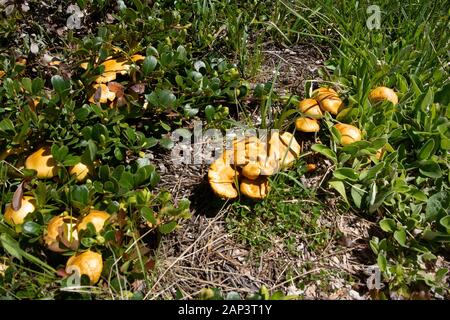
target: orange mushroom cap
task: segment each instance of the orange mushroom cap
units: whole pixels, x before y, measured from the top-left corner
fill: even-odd
[[[387,100],[392,102],[395,106],[398,102],[398,97],[396,93],[391,89],[387,87],[380,86],[372,90],[369,95],[369,100],[374,103]]]
[[[232,154],[233,153],[229,151],[225,151],[222,155],[211,164],[208,173],[208,177],[209,183],[211,187],[215,194],[224,199],[232,199],[237,197],[238,195],[237,191],[234,185],[235,180],[239,174],[238,172],[231,167],[229,159]]]
[[[74,166],[69,169],[69,174],[75,176],[76,180],[79,182],[80,182],[84,181],[87,177],[90,171],[88,166],[80,162]]]
[[[79,275],[86,275],[89,277],[91,285],[95,284],[99,281],[103,268],[103,262],[101,254],[89,250],[82,253],[73,256],[68,259],[66,266],[65,271],[70,274],[75,271]]]
[[[267,177],[262,177],[262,176],[254,180],[246,179],[248,178],[243,178],[240,184],[240,191],[243,195],[252,199],[259,200],[264,199],[267,195],[269,191],[269,186],[268,182]]]
[[[341,139],[340,143],[344,146],[361,140],[361,131],[356,127],[351,125],[340,123],[335,125],[336,129],[340,132],[341,136]]]
[[[321,109],[330,113],[334,115],[338,114],[339,110],[343,107],[343,103],[334,89],[330,88],[319,88],[314,90],[312,94],[313,98],[317,100],[319,104]]]
[[[51,153],[50,148],[46,147],[42,147],[27,158],[25,162],[25,169],[31,169],[37,171],[37,177],[42,179],[51,178],[55,176],[57,172],[57,164],[53,157]]]
[[[11,225],[19,225],[23,224],[24,220],[28,214],[34,212],[35,208],[35,200],[33,197],[29,196],[24,196],[21,200],[21,205],[20,209],[16,211],[13,209],[11,204],[6,205],[4,216],[5,221]]]
[[[314,99],[305,99],[299,102],[299,109],[303,114],[307,116],[320,118],[323,115],[318,102]]]
[[[110,218],[110,214],[104,211],[96,210],[90,210],[89,214],[84,217],[79,224],[77,228],[79,232],[82,230],[87,229],[87,227],[88,223],[92,223],[94,225],[96,232],[100,232],[103,228],[106,221]]]
[[[313,132],[317,132],[320,130],[320,126],[318,121],[319,120],[310,118],[304,117],[300,117],[296,119],[295,123],[296,129],[302,132],[306,132],[309,133]]]
[[[68,250],[60,246],[60,243],[62,243],[67,247],[74,249],[78,248],[78,235],[77,231],[75,227],[76,223],[76,219],[68,216],[56,216],[51,219],[48,224],[46,233],[44,237],[44,241],[48,248],[50,250],[54,252],[64,252]]]
[[[278,161],[278,167],[282,169],[290,166],[297,159],[301,152],[301,148],[292,133],[286,132],[280,135],[278,132],[273,132],[271,136],[269,142],[269,156],[277,161]]]

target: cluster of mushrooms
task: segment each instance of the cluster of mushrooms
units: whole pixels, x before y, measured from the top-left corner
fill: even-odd
[[[293,135],[287,131],[282,134],[273,133],[266,144],[254,136],[248,137],[238,141],[234,141],[231,149],[226,151],[211,164],[208,173],[209,184],[216,195],[223,199],[233,199],[238,197],[239,193],[251,199],[258,200],[265,198],[269,191],[268,177],[285,168],[289,167],[300,154],[301,148]],[[311,98],[300,101],[298,107],[303,115],[295,120],[296,129],[303,132],[318,132],[320,128],[320,120],[324,112],[328,112],[333,115],[337,115],[343,108],[343,102],[334,89],[322,87],[314,90]],[[345,146],[361,140],[362,136],[360,129],[352,125],[338,122],[335,127],[341,134],[340,145]],[[387,100],[394,104],[398,104],[398,97],[392,89],[385,87],[377,87],[370,92],[369,99],[372,103],[376,103]],[[308,171],[314,171],[316,164],[307,164]],[[379,160],[382,155],[382,150],[378,150],[376,156]]]
[[[118,74],[123,75],[127,74],[130,70],[131,64],[139,61],[143,61],[145,57],[139,54],[135,54],[128,58],[123,57],[115,59],[109,57],[98,66],[102,67],[103,73],[96,78],[92,87],[94,92],[88,101],[92,103],[98,103],[104,104],[108,103],[110,107],[125,105],[124,94],[124,87],[119,83],[114,81]],[[80,67],[86,70],[89,64],[86,62],[81,63]],[[121,49],[115,49],[116,53]]]
[[[320,126],[319,122],[324,112],[328,112],[333,115],[337,115],[342,109],[344,105],[338,94],[334,89],[322,87],[313,91],[311,98],[300,101],[298,107],[303,116],[297,118],[295,124],[297,130],[304,132],[317,132],[320,130]],[[362,135],[360,129],[352,125],[343,123],[338,123],[333,126],[340,132],[341,138],[340,143],[344,146],[361,140]],[[369,100],[373,103],[381,102],[386,100],[391,101],[394,105],[398,103],[398,98],[396,94],[392,89],[385,87],[378,87],[369,92]]]
[[[277,171],[291,166],[301,153],[301,148],[293,135],[287,131],[282,134],[274,131],[265,143],[255,136],[246,137],[240,140],[233,141],[231,149],[227,150],[211,164],[208,173],[208,179],[211,187],[215,194],[223,199],[232,199],[237,198],[239,193],[249,198],[257,200],[265,198],[269,191],[268,177],[274,175]]]
[[[110,216],[107,212],[98,210],[88,209],[86,213],[77,219],[65,212],[60,215],[53,217],[48,223],[44,235],[44,243],[48,250],[59,253],[65,252],[69,250],[77,250],[79,246],[79,241],[78,234],[83,230],[87,229],[89,222],[93,225],[97,233],[101,232]],[[76,254],[68,259],[65,270],[69,275],[75,271],[80,276],[84,274],[88,276],[92,285],[99,281],[103,267],[102,254],[89,250]],[[40,179],[52,179],[57,173],[57,165],[48,147],[42,147],[27,157],[24,168],[36,171],[36,177]],[[4,220],[13,227],[20,227],[24,222],[25,218],[36,210],[36,200],[31,196],[26,195],[22,197],[20,207],[14,209],[13,204],[7,204],[4,216]],[[88,167],[81,162],[69,169],[69,173],[79,182],[85,181],[90,171]]]

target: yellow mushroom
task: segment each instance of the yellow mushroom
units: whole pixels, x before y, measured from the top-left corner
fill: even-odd
[[[76,219],[68,216],[56,216],[51,219],[48,224],[46,233],[44,237],[44,241],[48,249],[54,252],[64,252],[68,250],[64,247],[75,249],[78,247],[78,234],[76,228]],[[62,242],[63,246],[60,245]]]
[[[237,141],[234,141],[232,145],[232,153],[229,154],[233,157],[229,158],[229,159],[233,165],[238,166],[243,166],[253,161],[257,161],[258,157],[266,154],[266,145],[260,141],[257,137],[253,136],[249,136]]]
[[[330,113],[334,115],[338,114],[339,110],[344,105],[342,101],[335,90],[331,88],[318,88],[312,92],[312,97],[316,99],[319,104],[321,109]]]
[[[11,204],[7,205],[6,206],[4,216],[5,221],[11,225],[19,225],[23,224],[25,217],[29,214],[35,211],[35,200],[33,197],[29,196],[24,196],[21,201],[21,207],[16,211],[13,209]]]
[[[278,149],[277,151],[273,152],[274,151],[269,151],[271,154],[278,153],[278,158],[280,162],[279,168],[285,168],[290,167],[299,156],[301,152],[301,147],[298,143],[293,135],[289,132],[285,132],[279,136],[278,132],[273,134],[269,143],[270,144],[270,148],[274,147]],[[278,147],[276,141],[277,137],[279,141]]]
[[[110,216],[107,212],[98,210],[90,210],[89,214],[84,217],[79,224],[77,228],[79,232],[82,230],[87,229],[87,227],[88,223],[92,223],[94,225],[96,232],[100,232],[103,228],[105,223],[110,217]]]
[[[92,285],[96,284],[99,280],[103,269],[103,262],[101,254],[89,250],[79,254],[75,255],[69,258],[66,265],[65,272],[71,274],[75,271],[78,276],[87,275],[90,280],[90,284]]]
[[[269,186],[268,182],[267,177],[263,177],[261,176],[254,180],[250,180],[250,179],[244,177],[241,182],[240,185],[240,192],[245,196],[255,200],[259,200],[265,198],[267,195],[269,191]]]
[[[242,175],[247,178],[251,180],[254,180],[258,178],[261,174],[261,169],[257,162],[252,162],[250,163],[249,163],[242,168]]]
[[[208,177],[209,183],[211,187],[215,194],[224,199],[232,199],[237,197],[238,195],[237,191],[235,187],[235,179],[239,176],[238,172],[231,167],[229,159],[234,153],[226,150],[222,155],[211,164],[208,173]]]
[[[323,115],[319,105],[318,102],[314,99],[305,99],[299,102],[299,109],[304,115],[315,118],[319,118]]]
[[[75,177],[78,182],[80,182],[84,181],[87,177],[90,171],[88,166],[80,162],[74,166],[69,169],[69,174]]]
[[[318,121],[319,120],[310,118],[304,117],[300,117],[296,119],[295,123],[296,129],[302,132],[309,132],[307,133],[313,132],[317,132],[320,130],[320,126]]]
[[[116,79],[116,75],[117,73],[122,74],[126,74],[128,71],[130,67],[127,60],[119,61],[116,59],[111,59],[104,61],[101,65],[99,65],[104,67],[102,75],[101,75],[95,79],[96,83],[106,83],[112,81]]]
[[[46,147],[42,147],[27,158],[25,162],[25,168],[34,170],[37,172],[36,177],[43,179],[50,178],[54,177],[57,173],[57,166],[56,162],[53,158],[50,149]]]
[[[381,86],[374,89],[370,92],[369,96],[369,100],[374,103],[387,100],[392,102],[395,106],[398,102],[398,97],[396,93],[392,89],[385,87]]]
[[[335,125],[335,128],[339,131],[341,135],[341,139],[340,143],[344,146],[361,140],[361,131],[356,127],[351,125],[340,123]]]

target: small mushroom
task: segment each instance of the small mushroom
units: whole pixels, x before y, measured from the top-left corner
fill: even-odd
[[[302,132],[306,132],[309,133],[313,132],[317,132],[320,130],[320,126],[318,121],[319,120],[310,118],[304,117],[300,117],[296,119],[295,123],[296,129]]]
[[[208,173],[208,177],[209,183],[214,193],[223,199],[235,199],[238,195],[235,185],[236,178],[239,176],[238,172],[231,167],[229,159],[233,152],[225,151],[222,155],[211,164]]]
[[[48,249],[54,252],[60,253],[68,250],[60,246],[61,243],[66,247],[73,249],[76,249],[78,246],[78,234],[76,228],[76,219],[72,217],[68,216],[56,216],[51,219],[48,224],[46,233],[44,237],[44,241]]]
[[[341,135],[341,139],[340,143],[344,146],[361,140],[361,131],[356,127],[351,125],[340,123],[339,123],[335,125],[335,128],[339,131]]]
[[[334,115],[338,114],[339,110],[343,105],[342,101],[335,90],[331,88],[318,88],[312,92],[312,97],[316,99],[319,104],[322,111],[327,111]]]
[[[33,197],[29,196],[23,196],[21,200],[21,205],[20,209],[16,211],[13,209],[11,204],[6,205],[4,216],[5,221],[11,225],[19,225],[23,224],[25,217],[29,214],[35,211],[35,200]]]
[[[107,212],[98,210],[90,210],[89,214],[84,217],[78,225],[77,229],[79,233],[82,230],[87,229],[87,227],[88,223],[92,223],[94,226],[97,233],[101,231],[103,228],[105,223],[110,217],[110,216]]]
[[[264,199],[267,195],[269,191],[269,186],[267,178],[262,176],[254,180],[249,179],[244,177],[241,181],[240,186],[240,192],[247,197],[248,197],[255,200],[259,200]]]
[[[101,254],[89,250],[79,254],[75,255],[69,258],[66,265],[65,269],[66,273],[71,274],[75,271],[78,276],[87,275],[90,280],[90,284],[92,285],[96,284],[99,280],[103,269],[103,262]]]
[[[387,100],[392,102],[395,106],[398,102],[398,97],[396,93],[392,89],[385,87],[381,86],[372,90],[369,95],[369,99],[372,103],[376,103],[378,102]]]
[[[54,177],[57,173],[57,163],[53,158],[50,149],[46,147],[42,147],[27,158],[25,162],[25,168],[34,170],[38,173],[36,174],[37,178],[45,179]]]
[[[90,171],[88,166],[80,162],[74,166],[69,169],[69,174],[75,177],[78,182],[83,182],[87,177]]]

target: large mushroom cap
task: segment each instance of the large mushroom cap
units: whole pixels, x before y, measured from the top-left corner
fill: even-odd
[[[53,158],[50,149],[46,147],[42,147],[27,158],[25,162],[25,168],[34,170],[37,172],[36,176],[42,179],[51,178],[55,176],[57,172],[57,163]]]
[[[25,218],[28,214],[32,213],[35,209],[35,200],[33,197],[29,196],[24,196],[21,201],[21,207],[16,211],[13,209],[11,204],[7,205],[5,209],[4,217],[5,221],[11,225],[19,225],[23,224]]]
[[[244,177],[241,182],[240,185],[240,192],[247,197],[257,200],[264,199],[267,195],[269,191],[269,186],[267,178],[262,176],[255,180],[251,180]]]
[[[251,180],[254,180],[258,178],[261,174],[261,169],[259,164],[255,162],[250,162],[252,163],[249,163],[242,168],[242,175],[247,178]]]
[[[98,253],[94,252],[88,250],[80,254],[78,254],[69,258],[66,265],[66,272],[70,274],[75,271],[79,275],[86,275],[89,277],[91,285],[92,285],[98,282],[100,278],[102,272],[103,266],[102,256]]]
[[[88,223],[92,223],[94,225],[96,232],[100,232],[103,228],[105,223],[109,218],[110,216],[107,212],[98,210],[90,210],[89,214],[84,217],[79,224],[77,228],[79,232],[82,230],[87,229],[87,227]]]
[[[335,115],[339,112],[339,110],[343,105],[342,101],[335,90],[331,88],[319,88],[314,90],[312,94],[313,98],[315,98],[319,104],[321,109]]]
[[[308,133],[313,132],[317,132],[320,130],[320,126],[318,121],[319,120],[310,118],[304,117],[300,117],[296,119],[295,123],[296,129],[302,132],[306,132]]]
[[[225,151],[222,155],[211,164],[208,173],[208,179],[211,187],[215,194],[224,199],[232,199],[237,197],[238,195],[237,191],[235,187],[235,181],[238,175],[238,172],[232,168],[229,161],[230,155],[233,156],[233,153],[229,151]]]
[[[70,175],[75,176],[76,180],[79,182],[80,182],[84,181],[87,177],[90,171],[88,166],[80,162],[74,166],[70,168],[69,173]]]
[[[269,143],[269,156],[279,160],[279,168],[286,168],[293,164],[293,163],[299,156],[301,152],[301,148],[294,136],[294,135],[289,132],[284,132],[281,136],[278,132],[274,132],[271,136]]]
[[[396,93],[392,89],[385,87],[381,86],[374,89],[370,92],[369,96],[369,100],[372,102],[378,102],[387,100],[392,102],[395,106],[398,102],[398,97]]]
[[[305,99],[299,102],[299,109],[304,115],[314,117],[320,117],[323,115],[319,105],[317,101],[314,99]]]
[[[78,235],[77,231],[75,227],[76,223],[76,219],[68,216],[56,216],[51,219],[48,224],[46,233],[44,237],[44,241],[50,251],[58,252],[60,253],[68,250],[63,247],[69,247],[75,250],[78,246]],[[64,246],[60,246],[61,242]]]
[[[266,145],[260,141],[257,137],[253,136],[249,136],[237,141],[234,141],[232,145],[232,153],[229,154],[233,156],[229,159],[233,165],[238,166],[244,166],[250,162],[255,161],[259,158],[258,157],[262,156],[266,154]]]
[[[361,141],[361,131],[356,127],[351,125],[340,123],[335,125],[335,128],[340,132],[341,136],[341,141],[340,141],[343,146],[348,145],[357,141]]]

